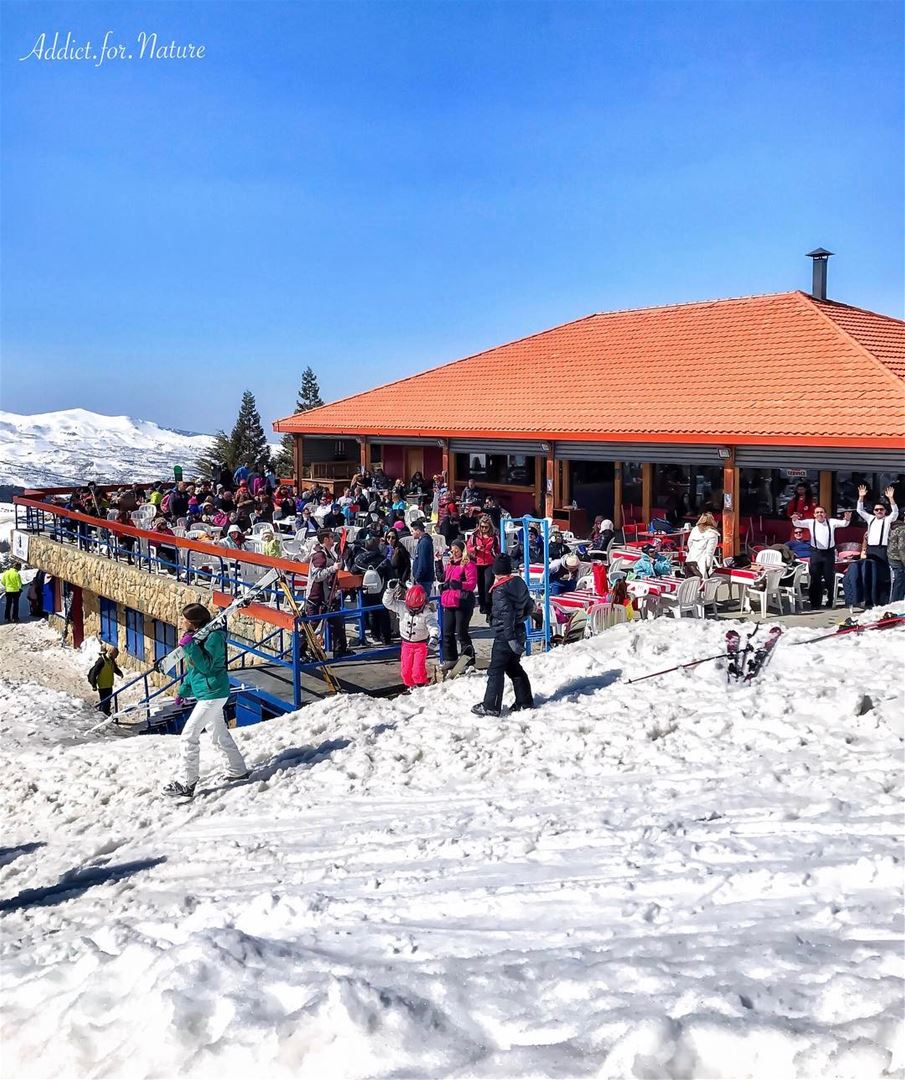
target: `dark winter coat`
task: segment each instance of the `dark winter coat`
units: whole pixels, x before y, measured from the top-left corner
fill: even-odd
[[[524,620],[534,611],[535,605],[525,582],[520,576],[510,576],[496,580],[491,590],[491,626],[497,639],[506,642],[515,640],[524,645],[527,635]]]
[[[434,581],[434,546],[430,536],[424,534],[417,542],[412,571],[412,576],[415,581],[423,583]]]
[[[384,562],[379,568],[382,576],[387,580],[396,579],[402,582],[407,582],[411,576],[412,565],[410,556],[406,548],[399,544],[387,556]]]

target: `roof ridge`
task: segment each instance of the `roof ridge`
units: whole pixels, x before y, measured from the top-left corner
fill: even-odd
[[[680,308],[691,307],[702,307],[719,304],[736,303],[758,300],[791,297],[797,290],[788,290],[780,292],[716,298],[705,300],[687,301],[643,307],[616,309],[594,313],[594,317],[599,317],[646,312],[673,311]]]
[[[801,299],[809,309],[817,314],[823,322],[832,327],[834,331],[848,343],[852,345],[865,356],[900,390],[903,381],[901,377],[891,370],[889,366],[846,329],[840,325],[820,306],[825,303],[838,303],[834,301],[818,300],[811,295],[800,290],[795,290]],[[872,315],[878,314],[865,309],[839,303],[838,306]],[[889,319],[896,324],[905,325],[905,323],[890,316],[880,316]]]

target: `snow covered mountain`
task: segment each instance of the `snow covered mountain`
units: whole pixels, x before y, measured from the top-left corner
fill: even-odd
[[[88,656],[53,690],[36,685],[32,657],[66,666],[58,636],[43,627],[0,627],[0,813],[7,824],[0,856],[0,1021],[5,1076],[248,1077],[348,1080],[471,1078],[902,1077],[902,630],[792,646],[814,632],[791,627],[757,683],[729,685],[721,662],[630,685],[626,679],[722,651],[725,622],[663,619],[614,627],[600,637],[527,660],[537,711],[479,720],[469,710],[486,685],[479,673],[391,701],[344,694],[234,734],[254,773],[250,782],[226,787],[209,775],[222,765],[203,741],[201,791],[192,804],[168,802],[157,790],[179,770],[178,738],[85,735],[98,719],[82,695]],[[44,633],[23,655],[22,634]]]
[[[94,479],[101,482],[146,481],[171,476],[174,465],[181,464],[190,472],[199,456],[211,442],[211,436],[189,434],[164,428],[153,422],[124,416],[108,416],[81,409],[73,409],[42,414],[22,415],[0,411],[0,485],[31,486],[59,486]]]

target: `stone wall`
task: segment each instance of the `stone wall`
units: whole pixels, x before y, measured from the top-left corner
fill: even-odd
[[[189,603],[202,603],[214,612],[211,589],[203,583],[191,586],[175,581],[166,574],[155,574],[113,559],[79,550],[75,545],[64,544],[33,533],[29,536],[28,563],[43,570],[47,574],[82,588],[84,632],[86,638],[100,633],[100,597],[116,601],[121,667],[142,671],[153,663],[155,642],[154,619],[174,626],[180,626],[182,608]],[[273,631],[273,626],[242,614],[230,619],[231,636],[258,642]],[[127,652],[125,607],[141,612],[143,616],[144,659],[134,657]],[[62,619],[54,615],[51,621],[62,630]],[[248,657],[250,663],[265,663],[263,659]],[[262,646],[264,652],[270,651],[269,646]]]

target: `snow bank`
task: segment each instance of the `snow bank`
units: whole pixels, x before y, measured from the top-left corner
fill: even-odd
[[[79,704],[34,688],[18,699],[0,698],[7,845],[2,879],[4,1072],[13,1075],[386,1077],[871,1077],[902,1075],[902,631],[886,631],[793,648],[813,631],[787,631],[772,663],[755,686],[727,686],[721,662],[631,686],[624,679],[721,650],[725,624],[665,620],[616,628],[600,638],[527,661],[540,708],[481,722],[468,711],[484,687],[476,675],[391,702],[341,697],[237,734],[244,753],[258,766],[254,781],[228,789],[207,778],[193,804],[175,805],[155,793],[174,770],[178,741],[169,738],[35,740],[35,720],[80,729]]]

